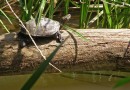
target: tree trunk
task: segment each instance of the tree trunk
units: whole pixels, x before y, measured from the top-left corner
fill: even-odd
[[[65,39],[68,35],[70,36],[57,53],[56,55],[51,62],[54,65],[63,71],[75,71],[96,70],[115,70],[119,69],[123,70],[127,70],[129,65],[129,56],[130,56],[129,52],[129,48],[127,48],[130,38],[130,30],[126,29],[121,29],[117,30],[111,29],[99,29],[101,30],[95,29],[97,30],[78,30],[82,35],[88,39],[87,41],[83,40],[82,38],[77,36],[76,34],[70,33],[63,31],[62,35]],[[9,73],[15,72],[22,73],[31,71],[36,69],[43,60],[42,56],[40,54],[33,44],[30,43],[30,44],[22,49],[18,49],[18,41],[15,33],[11,33],[9,34],[5,34],[0,36],[0,73]],[[57,47],[58,43],[50,38],[37,38],[36,42],[43,53],[46,57],[49,56],[52,51]],[[49,72],[57,72],[53,67],[49,66],[48,67],[46,71]]]

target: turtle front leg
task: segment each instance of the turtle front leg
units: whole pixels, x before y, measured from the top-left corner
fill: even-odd
[[[61,34],[59,30],[57,33],[56,31],[55,37],[57,42],[60,43],[64,41],[63,36],[62,38]]]
[[[19,42],[19,48],[22,48],[26,46],[26,42],[22,39],[20,39]]]
[[[17,35],[17,36],[19,43],[18,41],[18,46],[20,49],[26,46],[26,42],[24,37],[22,33],[20,31]]]

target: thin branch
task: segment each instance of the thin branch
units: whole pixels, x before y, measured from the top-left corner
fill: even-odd
[[[15,2],[19,2],[17,0],[16,1],[10,2],[9,1],[10,5],[17,3]],[[9,5],[6,5],[2,7],[0,8],[3,9],[7,7]]]
[[[37,49],[40,53],[44,60],[46,60],[46,56],[44,56],[42,52],[37,45],[32,37],[30,33],[25,26],[18,16],[17,16],[10,5],[7,0],[6,1],[6,2],[12,12],[19,21],[21,24],[24,29],[25,27],[25,29],[33,43]],[[63,72],[52,64],[50,63],[49,63],[49,65],[50,65],[60,72]]]
[[[103,2],[107,4],[119,7],[126,7],[124,6],[129,7],[130,7],[130,4],[129,4],[125,2],[121,2],[113,1],[109,1],[109,2],[105,0],[100,0]],[[111,2],[112,2],[112,3],[111,4]],[[115,5],[115,3],[116,3],[116,4]]]

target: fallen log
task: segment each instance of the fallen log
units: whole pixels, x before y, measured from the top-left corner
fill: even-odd
[[[127,47],[128,44],[130,39],[130,30],[128,29],[121,29],[117,30],[113,29],[106,29],[94,30],[90,29],[88,30],[78,30],[82,35],[88,39],[88,41],[86,41],[81,38],[75,34],[66,32],[67,31],[63,31],[62,35],[65,39],[68,35],[70,36],[57,53],[56,55],[51,62],[54,65],[63,71],[77,71],[96,70],[115,70],[120,69],[127,70],[126,66],[130,66],[129,62],[130,56],[129,52],[126,52]],[[16,33],[12,33],[8,34],[4,34],[0,36],[0,73],[4,73],[13,72],[11,73],[17,72],[22,73],[32,71],[36,69],[39,65],[39,64],[43,62],[43,58],[33,44],[30,43],[27,47],[25,47],[22,49],[18,49],[18,40],[16,37]],[[52,51],[56,48],[58,44],[55,40],[42,38],[43,39],[37,40],[36,39],[36,44],[37,42],[38,46],[42,51],[44,55],[48,57]],[[53,67],[49,66],[48,67],[46,71],[49,72],[57,72]],[[126,53],[124,58],[124,55],[125,51]]]

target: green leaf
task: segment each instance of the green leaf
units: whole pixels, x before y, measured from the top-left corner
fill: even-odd
[[[85,38],[87,37],[85,37],[80,33],[75,30],[75,29],[70,27],[66,25],[62,26],[68,31],[73,33],[77,35],[83,39],[83,40],[87,41],[89,40]]]
[[[64,0],[59,0],[59,2],[56,6],[54,10],[55,13],[57,9],[60,8],[60,7],[63,3]]]
[[[103,2],[105,12],[107,16],[108,24],[109,22],[109,27],[112,28],[112,19],[110,15],[111,13],[109,9],[109,5],[106,3],[105,3],[107,1],[105,0],[104,0],[105,2],[104,3]]]
[[[69,11],[67,10],[69,10],[69,6],[70,0],[65,0],[65,4],[63,5],[65,5],[64,14],[67,15]]]
[[[68,36],[56,49],[52,52],[46,60],[42,63],[41,64],[39,67],[32,75],[29,79],[24,85],[21,89],[22,90],[30,90],[31,88],[36,82],[43,72],[45,72],[46,69],[49,64],[49,63],[53,58],[56,54],[57,52],[63,44],[68,38]]]
[[[52,19],[53,19],[54,9],[54,0],[50,0],[50,3],[49,8],[50,6],[49,11],[49,18]]]
[[[11,24],[13,24],[11,20],[10,21],[10,17],[9,19],[8,17],[0,8],[0,11],[6,18],[10,23]]]
[[[34,0],[29,0],[27,4],[28,10],[28,18],[30,19],[33,13],[32,10],[33,10],[33,6]]]
[[[38,24],[40,20],[44,9],[45,8],[46,0],[42,0],[38,10],[37,14],[35,18],[35,19]]]
[[[2,21],[1,19],[0,22],[4,28],[9,34],[10,32],[7,28]]]
[[[71,4],[72,4],[76,7],[81,7],[74,1],[70,0]]]
[[[81,3],[80,8],[80,20],[79,27],[82,28],[86,28],[88,23],[88,19],[87,21],[88,17],[88,13],[90,4],[90,0],[82,0],[83,3]]]
[[[121,79],[113,88],[117,88],[122,86],[128,83],[130,83],[130,77],[126,77],[128,78]]]

